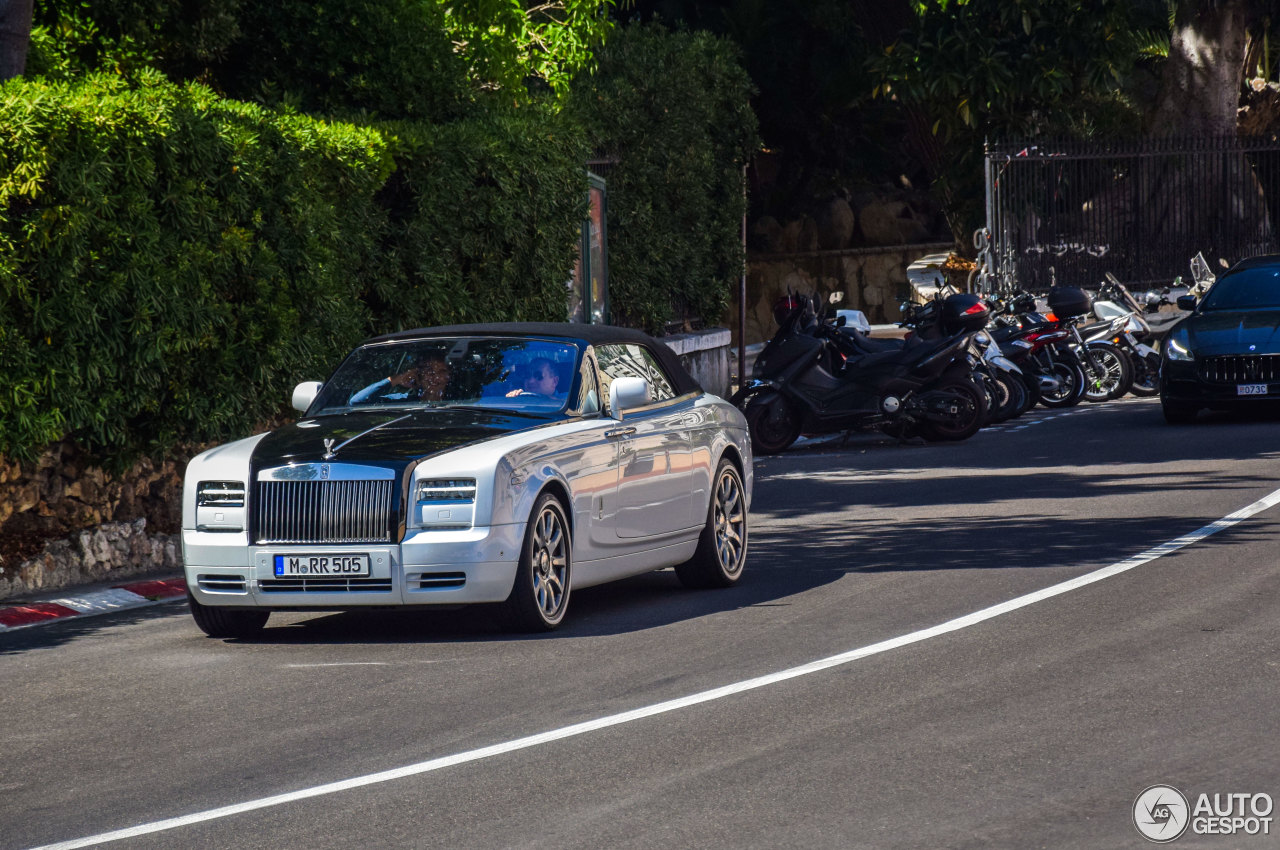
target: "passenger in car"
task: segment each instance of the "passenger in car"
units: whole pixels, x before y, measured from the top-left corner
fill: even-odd
[[[409,368],[398,374],[390,376],[372,384],[350,396],[348,404],[353,405],[365,402],[401,400],[437,401],[442,400],[450,379],[450,367],[440,355],[427,355]]]

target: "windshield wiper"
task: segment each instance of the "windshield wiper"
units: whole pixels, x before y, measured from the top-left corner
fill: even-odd
[[[483,405],[465,404],[445,404],[443,408],[456,410],[477,411],[498,415],[510,415],[528,418],[542,418],[542,413],[550,413],[559,412],[559,409],[537,412],[524,410],[504,408],[497,408]]]

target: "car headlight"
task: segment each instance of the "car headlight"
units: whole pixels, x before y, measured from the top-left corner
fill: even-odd
[[[196,527],[198,531],[235,533],[243,531],[245,526],[245,483],[240,481],[202,481],[197,484],[196,503]]]
[[[471,528],[473,522],[477,488],[475,479],[424,479],[417,482],[414,489],[414,508],[411,523],[421,528],[438,530]]]
[[[245,487],[244,482],[236,481],[200,481],[197,488],[197,507],[221,507],[225,508],[232,507],[243,508],[245,501]]]
[[[1194,356],[1189,345],[1189,334],[1185,327],[1176,329],[1170,334],[1165,344],[1165,356],[1172,361],[1194,361]]]

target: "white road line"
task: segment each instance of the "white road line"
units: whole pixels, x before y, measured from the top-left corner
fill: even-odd
[[[1204,527],[1112,565],[937,625],[774,673],[671,700],[518,739],[381,772],[95,835],[38,847],[31,850],[71,850],[174,829],[303,800],[410,777],[546,744],[720,699],[844,665],[863,658],[955,632],[1128,571],[1186,547],[1237,524],[1280,503],[1280,490]]]
[[[390,666],[390,662],[330,662],[326,663],[310,663],[290,664],[282,665],[288,669],[320,668],[331,667],[372,666]]]

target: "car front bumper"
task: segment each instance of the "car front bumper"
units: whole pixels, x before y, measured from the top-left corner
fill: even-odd
[[[248,545],[243,535],[183,530],[184,572],[188,589],[198,603],[208,606],[332,610],[377,606],[426,606],[501,602],[507,598],[512,588],[525,531],[524,523],[454,531],[422,531],[410,534],[399,544]],[[278,578],[273,571],[274,555],[331,555],[368,554],[371,575],[360,578]]]
[[[1225,410],[1250,409],[1272,405],[1280,405],[1280,383],[1258,381],[1257,385],[1266,385],[1266,394],[1241,395],[1237,383],[1211,382],[1203,380],[1198,374],[1194,362],[1166,360],[1163,364],[1161,378],[1161,396],[1166,402],[1187,406]]]

